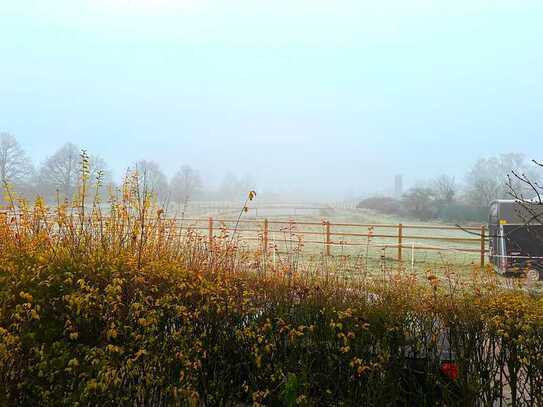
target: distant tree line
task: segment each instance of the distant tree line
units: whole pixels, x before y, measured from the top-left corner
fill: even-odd
[[[38,165],[34,164],[15,137],[8,133],[0,133],[0,191],[6,186],[16,195],[31,199],[37,196],[43,197],[46,201],[53,202],[73,198],[80,183],[82,151],[80,147],[72,143],[66,143]],[[156,161],[141,160],[134,163],[131,169],[137,171],[141,182],[145,184],[145,189],[156,196],[159,201],[183,205],[192,200],[241,200],[248,191],[254,189],[254,182],[249,176],[239,177],[231,173],[227,173],[218,188],[206,189],[199,171],[188,165],[182,165],[169,179]],[[89,180],[93,192],[105,193],[117,187],[110,168],[104,159],[97,155],[88,154]],[[0,204],[5,204],[6,200],[5,194],[0,194]]]
[[[422,182],[410,189],[401,198],[382,197],[372,197],[362,200],[358,206],[362,208],[372,209],[385,213],[412,217],[423,220],[436,219],[451,222],[451,221],[476,222],[485,221],[488,215],[488,207],[491,201],[498,199],[512,199],[511,191],[515,191],[519,195],[529,199],[534,193],[527,184],[522,182],[518,177],[510,177],[513,172],[526,177],[537,184],[541,182],[541,176],[536,165],[526,159],[524,155],[516,153],[511,153],[487,158],[480,159],[468,170],[463,183],[458,183],[453,176],[444,175]]]

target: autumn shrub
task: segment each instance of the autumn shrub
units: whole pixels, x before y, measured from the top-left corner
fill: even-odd
[[[413,405],[491,405],[499,400],[516,405],[543,405],[543,363],[541,339],[543,332],[542,301],[519,290],[501,288],[489,277],[489,270],[478,270],[472,284],[463,286],[429,275],[427,285],[399,269],[377,278],[337,279],[289,270],[288,262],[274,268],[267,257],[239,246],[234,236],[222,236],[211,240],[168,218],[132,173],[118,194],[111,193],[105,210],[101,201],[85,202],[84,190],[74,202],[47,209],[40,200],[31,205],[13,200],[0,222],[0,400],[3,405],[87,406],[294,405],[396,406]]]

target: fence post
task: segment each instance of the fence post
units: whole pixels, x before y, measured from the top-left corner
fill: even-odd
[[[263,250],[264,254],[267,254],[268,250],[268,237],[269,229],[268,218],[264,219],[263,236]]]
[[[325,221],[326,233],[326,256],[330,256],[331,254],[331,238],[330,225],[330,221]]]
[[[401,262],[402,260],[402,254],[403,234],[403,224],[399,223],[401,224],[398,224],[398,253],[397,258],[398,256],[398,261]]]
[[[210,217],[208,219],[208,250],[210,251],[212,250],[213,238],[213,219],[214,218]]]
[[[480,236],[481,234],[480,260],[480,264],[481,268],[484,268],[485,264],[485,250],[486,244],[485,239],[485,225],[482,225],[481,227]]]

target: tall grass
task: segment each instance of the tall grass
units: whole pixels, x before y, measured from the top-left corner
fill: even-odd
[[[0,400],[3,405],[157,406],[176,405],[350,405],[354,406],[425,405],[491,405],[501,400],[512,405],[543,405],[543,302],[519,290],[504,290],[494,283],[489,270],[475,270],[472,283],[460,285],[452,275],[440,280],[429,271],[427,284],[422,284],[409,273],[384,267],[377,279],[363,272],[364,263],[359,263],[361,279],[338,279],[325,261],[310,273],[292,258],[273,264],[262,251],[247,251],[226,233],[212,241],[169,220],[162,209],[153,204],[152,194],[142,187],[138,174],[128,174],[121,190],[109,195],[107,212],[97,195],[87,203],[91,187],[83,165],[81,191],[77,199],[48,208],[40,199],[31,206],[9,194],[11,204],[0,220]],[[441,368],[445,350],[459,366],[451,381]]]

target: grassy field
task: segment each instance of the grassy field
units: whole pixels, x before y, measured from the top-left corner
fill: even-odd
[[[248,213],[242,212],[239,222],[240,211],[235,210],[208,213],[197,221],[188,214],[189,219],[180,223],[184,226],[197,228],[198,233],[208,236],[208,215],[214,218],[214,236],[218,239],[232,238],[235,233],[239,246],[249,251],[262,252],[263,241],[264,219],[269,220],[268,247],[267,258],[273,266],[288,265],[304,274],[354,280],[363,279],[372,276],[381,278],[398,272],[411,274],[421,281],[427,281],[428,276],[435,276],[444,282],[452,279],[470,284],[479,278],[481,273],[492,276],[496,283],[507,288],[523,288],[539,295],[543,288],[540,282],[528,280],[522,276],[513,278],[495,274],[485,257],[485,267],[481,270],[481,255],[480,224],[459,225],[471,229],[463,230],[456,225],[436,222],[425,222],[414,219],[388,215],[365,209],[324,209],[298,210],[295,217],[289,207],[281,214],[277,209],[268,214],[263,210],[256,211],[249,208]],[[329,257],[324,243],[326,230],[323,220],[331,223],[332,243]],[[398,224],[403,224],[402,261],[398,262]],[[451,238],[472,239],[466,242],[444,241],[437,238]],[[339,236],[334,234],[371,234],[374,236]],[[379,237],[379,235],[392,235],[395,237]],[[410,229],[409,225],[422,227]]]
[[[427,226],[455,226],[385,215],[364,209],[323,209],[319,211],[307,211],[312,213],[292,215],[292,209],[285,215],[277,212],[267,213],[262,210],[258,211],[258,217],[255,210],[250,209],[247,213],[242,214],[240,221],[236,228],[239,211],[227,211],[205,214],[214,217],[214,236],[221,235],[221,226],[227,228],[230,235],[236,230],[235,234],[248,247],[255,248],[262,244],[264,225],[264,218],[270,219],[268,237],[271,256],[282,257],[294,255],[303,262],[319,261],[326,255],[325,237],[326,227],[322,222],[326,220],[331,223],[330,231],[332,244],[330,248],[331,258],[349,259],[353,262],[373,265],[373,269],[381,269],[384,262],[386,267],[398,266],[398,224]],[[402,268],[419,273],[429,266],[441,268],[459,268],[470,269],[480,264],[480,241],[478,231],[431,229],[416,229],[404,227],[402,245]],[[207,216],[200,217],[201,221],[194,221],[190,214],[183,225],[197,227],[201,233],[208,234],[208,221]],[[473,242],[454,242],[437,240],[428,240],[428,237],[462,238],[473,239]],[[346,224],[379,225],[389,225],[393,227],[350,226]],[[429,250],[422,247],[442,248],[444,250]],[[379,237],[387,234],[394,237]],[[356,234],[373,236],[351,236]],[[465,248],[474,252],[464,252]],[[315,223],[310,226],[302,223]],[[422,237],[417,240],[410,237]],[[224,223],[218,220],[229,220]]]

